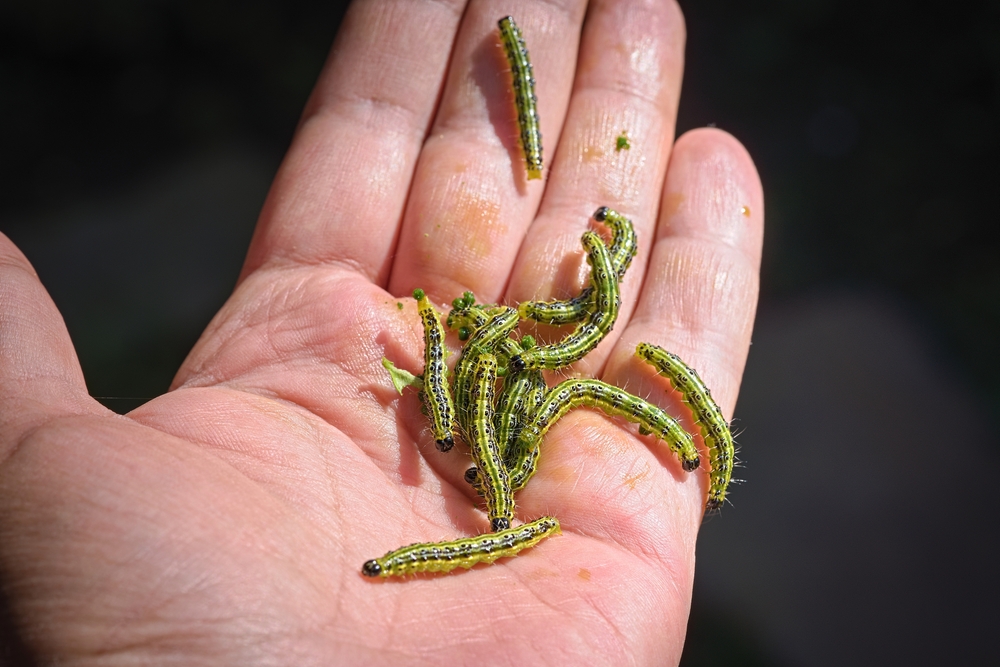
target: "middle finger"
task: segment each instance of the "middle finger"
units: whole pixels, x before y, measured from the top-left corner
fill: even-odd
[[[580,239],[597,207],[609,206],[633,221],[640,248],[621,286],[622,306],[618,322],[627,323],[638,295],[652,243],[663,183],[672,145],[682,75],[685,34],[683,17],[674,2],[641,3],[600,0],[591,4],[584,28],[576,79],[563,132],[539,215],[529,230],[513,272],[507,293],[508,301],[561,299],[577,294],[590,276]],[[612,336],[573,368],[588,374],[597,375],[617,335]],[[618,137],[626,138],[628,147],[619,147]]]
[[[545,187],[543,180],[526,180],[511,92],[510,68],[499,39],[497,20],[510,13],[523,33],[534,69],[543,144],[550,152],[560,131],[572,85],[581,25],[586,4],[583,0],[502,2],[484,0],[470,4],[458,32],[441,104],[431,133],[422,149],[403,222],[388,290],[394,294],[403,294],[422,286],[439,304],[471,289],[484,302],[500,299],[525,232],[534,216]]]

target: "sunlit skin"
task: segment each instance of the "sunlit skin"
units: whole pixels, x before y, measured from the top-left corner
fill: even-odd
[[[236,289],[179,369],[170,391],[123,417],[91,400],[60,314],[20,252],[0,235],[0,586],[14,642],[43,665],[673,664],[682,651],[694,575],[696,539],[709,490],[705,471],[684,472],[675,457],[620,422],[588,409],[574,410],[547,433],[538,472],[518,495],[514,524],[546,515],[558,516],[563,531],[515,557],[443,575],[421,575],[398,581],[362,576],[361,564],[401,545],[476,536],[489,526],[464,475],[471,461],[464,443],[439,453],[415,392],[396,393],[380,360],[420,374],[424,336],[411,292],[421,286],[439,310],[469,289],[484,303],[565,297],[578,293],[587,277],[579,240],[597,206],[610,206],[634,221],[639,251],[621,286],[622,306],[614,331],[574,369],[659,404],[696,433],[676,392],[632,354],[640,340],[663,346],[697,369],[727,419],[732,419],[756,307],[764,206],[759,180],[746,150],[722,130],[702,128],[674,138],[685,38],[682,15],[672,2],[476,2],[368,0],[351,6],[265,205]],[[513,14],[531,48],[546,154],[546,180],[525,180],[496,20]],[[738,486],[718,520],[740,521]],[[627,126],[631,150],[593,152],[612,143]]]

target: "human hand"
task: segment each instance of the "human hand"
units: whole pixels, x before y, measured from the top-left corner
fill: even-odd
[[[737,141],[717,130],[696,130],[673,142],[685,33],[679,10],[670,2],[391,2],[372,0],[351,7],[260,218],[240,282],[179,371],[171,391],[123,417],[111,413],[90,398],[62,319],[22,255],[0,235],[0,587],[18,641],[39,661],[66,664],[427,664],[668,663],[679,661],[690,603],[695,542],[708,488],[704,471],[685,473],[664,446],[617,421],[583,409],[570,414],[546,435],[539,472],[517,498],[519,520],[555,514],[564,532],[515,558],[453,575],[375,582],[360,574],[363,561],[410,542],[448,539],[485,532],[487,523],[463,475],[470,462],[463,449],[438,453],[413,395],[397,396],[379,360],[420,372],[423,342],[410,291],[420,286],[440,305],[470,289],[484,302],[562,296],[577,290],[584,270],[579,238],[595,208],[607,204],[634,220],[640,249],[622,285],[623,306],[615,331],[576,368],[661,403],[694,430],[683,407],[633,351],[640,339],[665,346],[696,367],[727,416],[731,417],[748,348],[757,292],[764,203],[753,164]],[[496,20],[510,13],[523,29],[534,65],[548,172],[546,182],[525,180]],[[615,136],[627,130],[632,149],[615,152]]]

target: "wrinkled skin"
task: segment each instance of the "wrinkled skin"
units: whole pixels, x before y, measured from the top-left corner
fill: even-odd
[[[421,287],[441,306],[468,289],[484,301],[563,297],[579,289],[586,270],[579,238],[595,208],[607,204],[634,219],[640,250],[622,285],[623,309],[613,333],[576,369],[652,399],[677,415],[687,415],[666,383],[632,355],[639,340],[665,346],[695,367],[731,418],[745,362],[756,304],[763,221],[762,190],[751,159],[737,141],[718,129],[699,129],[674,140],[685,34],[680,10],[666,0],[473,2],[368,0],[351,6],[266,202],[238,285],[179,370],[170,391],[122,417],[91,400],[62,319],[24,257],[0,234],[0,593],[7,618],[5,642],[41,662],[75,665],[674,664],[680,657],[689,609],[698,533],[707,489],[704,470],[685,474],[667,449],[623,422],[581,409],[564,418],[546,437],[539,473],[516,499],[519,520],[554,514],[564,532],[515,558],[446,576],[375,582],[359,574],[362,562],[404,544],[478,534],[487,524],[463,475],[470,462],[464,445],[438,453],[414,392],[396,395],[380,362],[383,354],[410,371],[421,372],[422,340],[411,289]],[[517,17],[535,65],[547,179],[526,181],[496,21],[507,13]],[[631,150],[613,150],[622,129],[629,134]],[[740,520],[730,507],[721,520]]]

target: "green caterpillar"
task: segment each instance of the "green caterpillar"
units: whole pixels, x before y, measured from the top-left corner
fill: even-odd
[[[510,368],[515,372],[527,369],[557,369],[568,365],[582,358],[595,347],[612,329],[617,318],[621,303],[617,273],[612,264],[608,248],[597,234],[588,231],[583,234],[582,241],[588,253],[588,261],[591,266],[591,282],[595,289],[590,312],[571,334],[555,344],[536,347],[513,356],[510,361]]]
[[[498,21],[500,37],[510,64],[521,143],[524,153],[528,180],[541,179],[543,164],[540,126],[537,108],[537,98],[534,91],[535,81],[529,55],[520,30],[512,18],[508,16]]]
[[[455,409],[448,383],[448,368],[445,362],[444,331],[435,308],[427,298],[423,289],[415,289],[413,293],[423,325],[425,342],[425,365],[421,398],[429,413],[437,449],[443,452],[449,451],[454,445],[453,435],[455,420]]]
[[[519,312],[522,317],[546,324],[560,325],[578,322],[586,317],[591,307],[594,290],[593,285],[588,285],[576,297],[566,300],[522,302],[519,306]],[[611,262],[621,282],[637,251],[637,239],[632,221],[608,207],[604,206],[597,209],[593,217],[598,221],[606,223],[612,231],[612,242],[608,249],[611,257]]]
[[[700,379],[695,370],[686,365],[679,357],[658,346],[642,342],[636,347],[636,355],[668,379],[690,408],[699,427],[710,457],[710,486],[706,507],[708,511],[717,511],[724,503],[735,460],[735,448],[729,425],[705,384]]]
[[[471,396],[473,407],[468,433],[473,458],[484,479],[482,486],[492,530],[496,532],[510,527],[514,506],[508,471],[504,464],[497,444],[493,422],[493,403],[497,364],[494,355],[484,352],[476,360]]]
[[[508,451],[528,419],[534,412],[543,399],[548,388],[540,370],[527,370],[510,374],[505,378],[503,388],[499,395],[494,421],[496,428],[496,437],[500,452],[505,464],[509,464]],[[483,496],[484,491],[475,465],[466,471],[465,479]],[[535,343],[533,337],[525,336],[521,342],[523,349],[531,349]]]
[[[610,415],[619,416],[638,424],[645,432],[654,434],[660,439],[678,456],[685,471],[693,471],[699,466],[700,458],[690,435],[684,431],[676,421],[660,408],[623,390],[598,380],[588,379],[572,379],[563,382],[551,389],[522,430],[509,453],[510,486],[513,491],[521,489],[536,471],[541,440],[552,425],[570,410],[579,406],[595,407]]]
[[[558,520],[553,517],[546,516],[523,525],[474,537],[434,543],[418,543],[392,551],[380,558],[367,561],[362,567],[362,574],[368,577],[384,577],[403,576],[423,572],[448,572],[457,568],[470,568],[479,563],[491,563],[498,559],[517,555],[520,551],[534,546],[547,537],[561,532]]]

